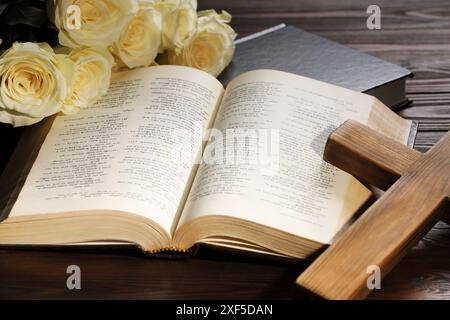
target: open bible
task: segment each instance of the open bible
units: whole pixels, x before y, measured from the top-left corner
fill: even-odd
[[[196,244],[203,243],[256,252],[302,258],[306,258],[331,242],[369,197],[371,192],[353,177],[322,161],[322,153],[329,133],[348,119],[355,119],[406,145],[411,131],[411,122],[399,117],[373,97],[300,76],[273,70],[258,70],[245,73],[232,80],[225,89],[215,78],[201,71],[181,66],[156,66],[115,74],[108,94],[91,107],[71,116],[58,116],[26,130],[1,178],[2,212],[9,215],[0,225],[0,245],[101,245],[134,244],[146,252],[173,251],[188,251]]]

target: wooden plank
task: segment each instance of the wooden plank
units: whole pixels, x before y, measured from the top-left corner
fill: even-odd
[[[445,132],[427,131],[423,131],[419,132],[416,138],[416,142],[415,146],[416,150],[418,147],[422,148],[426,150],[430,149],[435,143],[445,135]]]
[[[419,130],[422,131],[439,131],[443,132],[448,131],[450,130],[450,119],[434,119],[432,120],[428,119],[424,119],[419,122]]]
[[[227,1],[219,0],[199,0],[199,9],[212,8],[220,8],[234,13],[243,12],[257,13],[262,12],[276,12],[281,14],[285,12],[302,12],[309,11],[324,12],[338,10],[343,11],[364,10],[374,2],[369,0],[347,1],[311,0],[295,0],[273,1],[249,0],[244,1],[232,0]],[[394,1],[386,0],[379,0],[375,3],[387,12],[396,11],[406,14],[412,11],[421,9],[425,10],[445,8],[449,9],[449,3],[444,0],[429,0],[425,1],[419,0],[398,0]]]
[[[438,95],[442,93],[445,94],[450,92],[450,78],[448,77],[428,79],[421,79],[416,77],[407,81],[406,92],[411,95],[423,93],[429,93],[438,94]],[[430,98],[434,98],[431,95]]]

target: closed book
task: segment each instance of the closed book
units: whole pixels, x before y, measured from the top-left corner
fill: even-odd
[[[221,76],[220,80],[225,84],[238,75],[245,72],[257,69],[271,69],[284,71],[311,78],[353,90],[366,93],[376,97],[387,106],[391,108],[397,108],[406,104],[407,100],[405,94],[405,79],[413,74],[404,68],[319,36],[292,26],[281,25],[250,36],[237,41],[236,52],[232,63]]]

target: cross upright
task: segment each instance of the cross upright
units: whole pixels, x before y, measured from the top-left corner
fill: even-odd
[[[330,135],[324,153],[324,160],[349,173],[362,181],[387,191],[351,226],[322,254],[297,278],[297,283],[307,290],[325,299],[363,299],[371,292],[366,282],[373,267],[378,267],[382,278],[396,265],[412,246],[416,244],[433,226],[440,218],[450,223],[449,207],[450,199],[450,132],[425,154],[415,151],[355,121],[346,122]]]

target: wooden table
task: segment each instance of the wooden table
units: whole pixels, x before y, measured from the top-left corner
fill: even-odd
[[[400,113],[403,117],[420,120],[419,131],[415,148],[423,152],[434,144],[450,127],[450,2],[446,0],[380,0],[376,2],[382,9],[382,29],[371,31],[366,28],[366,8],[373,2],[362,0],[349,1],[301,0],[250,0],[200,1],[200,7],[224,8],[234,15],[233,26],[241,36],[284,22],[316,33],[408,68],[415,73],[415,78],[407,81],[407,94],[414,104]],[[0,250],[0,298],[225,298],[299,298],[293,281],[305,266],[304,264],[283,264],[267,261],[258,261],[223,255],[212,259],[164,260],[140,257],[129,254],[110,252],[80,252],[16,251]],[[440,222],[406,257],[382,283],[382,290],[371,295],[371,299],[450,299],[450,226]],[[66,267],[72,264],[80,265],[82,272],[82,291],[68,291],[66,287]],[[0,165],[4,162],[15,140],[16,134],[11,130],[0,128]]]

